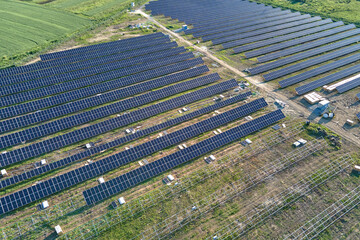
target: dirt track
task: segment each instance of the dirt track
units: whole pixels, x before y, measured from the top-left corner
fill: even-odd
[[[198,51],[202,53],[207,57],[215,61],[224,67],[230,70],[239,76],[243,77],[256,86],[265,91],[271,96],[276,99],[278,99],[288,104],[292,110],[293,110],[297,113],[299,117],[306,119],[306,115],[307,116],[311,115],[307,108],[289,99],[283,95],[273,91],[273,89],[260,81],[254,77],[247,76],[246,74],[235,68],[226,63],[215,56],[208,51],[195,45],[189,41],[185,39],[180,35],[168,29],[159,22],[146,13],[139,9],[134,12],[136,14],[140,14],[146,18],[150,21],[156,24],[165,32],[174,37],[177,41],[185,44],[192,47]],[[359,138],[352,134],[346,131],[340,126],[334,122],[328,122],[326,125],[329,129],[338,134],[343,138],[355,144],[360,147],[360,142]]]

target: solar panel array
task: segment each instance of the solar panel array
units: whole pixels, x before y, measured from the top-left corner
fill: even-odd
[[[114,118],[110,119],[76,130],[39,142],[0,155],[0,166],[2,167],[28,159],[66,146],[104,133],[137,121],[142,120],[160,113],[169,107],[169,103],[173,103],[173,99],[157,104]],[[166,92],[161,89],[157,91],[151,92],[141,98],[133,98],[137,100],[130,99],[126,101],[133,107],[140,106],[179,93],[207,84],[214,82],[217,78],[212,77],[208,78],[203,78],[202,81],[198,81],[198,79],[192,80],[169,87]],[[203,92],[221,92],[230,88],[236,87],[237,84],[235,80],[233,81],[228,81],[203,89]],[[117,113],[122,112],[112,107],[108,107],[103,111],[95,111],[95,116],[106,114],[108,110]],[[198,97],[199,93],[188,93],[191,95],[182,95],[190,98]],[[176,104],[181,104],[184,99],[180,99]],[[75,122],[81,119],[75,118]],[[124,106],[129,109],[128,105],[122,105]],[[64,124],[69,124],[72,122],[67,122]],[[13,140],[9,139],[10,143]],[[58,126],[53,125],[54,128]]]
[[[217,148],[221,147],[272,124],[273,124],[285,117],[281,111],[282,110],[277,110],[251,121],[238,126],[220,134],[195,144],[177,152],[150,163],[140,168],[138,168],[97,186],[89,189],[83,192],[84,198],[88,205],[90,205],[103,200],[113,195],[121,192],[173,168],[199,157]]]
[[[351,81],[336,87],[336,89],[339,93],[343,93],[359,86],[360,86],[360,78],[357,78]]]
[[[165,37],[163,33],[158,33],[154,34],[151,34],[134,38],[132,38],[125,40],[121,40],[107,43],[99,44],[78,48],[73,49],[60,52],[57,52],[41,56],[42,60],[44,60],[44,56],[48,56],[61,55],[65,57],[73,56],[77,52],[78,56],[85,56],[83,53],[95,52],[96,51],[99,53],[105,49],[110,49],[116,45],[123,46],[134,43],[138,41],[142,42],[146,40],[161,38]],[[0,78],[30,72],[36,71],[47,68],[54,67],[54,62],[48,61],[49,62],[41,61],[35,63],[23,66],[16,67],[4,69],[0,70]]]
[[[165,122],[134,133],[107,143],[99,145],[85,151],[68,157],[48,164],[12,177],[6,179],[0,182],[0,189],[7,187],[20,182],[45,173],[54,170],[85,158],[90,157],[105,150],[124,144],[153,133],[161,130],[167,128],[210,112],[237,102],[251,96],[251,92],[245,92],[247,93],[240,94],[236,96],[203,108],[177,118],[169,120]]]
[[[128,163],[136,160],[191,138],[235,120],[267,106],[267,104],[264,99],[259,99],[252,102],[207,119],[194,124],[166,135],[160,138],[157,138],[124,151],[110,156],[90,164],[49,179],[30,187],[0,198],[0,214],[3,214],[28,204],[72,186],[112,170]],[[271,122],[271,116],[265,120]]]
[[[247,58],[257,58],[259,65],[245,70],[252,75],[268,72],[263,76],[266,81],[271,81],[294,73],[296,69],[300,70],[310,68],[321,63],[334,59],[333,51],[339,49],[345,53],[337,56],[340,62],[327,65],[321,68],[311,69],[303,74],[286,79],[280,82],[280,87],[284,88],[320,74],[340,68],[343,68],[359,60],[355,57],[351,58],[347,56],[358,50],[357,44],[360,40],[360,29],[356,29],[354,24],[345,25],[341,22],[334,22],[330,19],[323,20],[319,17],[313,17],[295,12],[270,8],[247,0],[241,1],[226,0],[219,2],[208,0],[201,2],[186,0],[179,2],[175,0],[160,0],[146,4],[146,9],[151,11],[153,15],[163,15],[186,22],[191,28],[184,31],[185,34],[191,34],[195,38],[200,38],[204,41],[212,41],[213,45],[222,44],[222,49],[231,49],[230,53],[242,54]],[[319,54],[323,54],[319,58],[308,60],[305,65],[302,61]],[[347,51],[344,47],[351,45],[353,52]],[[276,68],[285,67],[285,69],[276,70]]]

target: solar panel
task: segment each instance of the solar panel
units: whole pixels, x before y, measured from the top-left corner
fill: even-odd
[[[278,16],[287,14],[291,12],[290,10],[285,10],[287,11],[281,11],[266,13],[258,13],[250,16],[238,18],[240,17],[238,15],[234,17],[230,17],[226,19],[221,21],[218,20],[210,25],[203,26],[190,29],[184,31],[185,34],[189,34],[210,30],[216,28],[228,26],[230,26],[234,24],[238,24],[269,17]]]
[[[232,142],[270,125],[284,118],[285,117],[281,110],[277,110],[251,121],[234,128],[215,136],[195,144],[177,152],[150,163],[146,167],[138,168],[106,182],[98,186],[88,189],[83,192],[84,198],[87,204],[90,205],[103,200],[113,195],[125,190],[173,168],[190,161],[218,148],[226,145]]]
[[[43,61],[50,60],[58,58],[67,57],[79,54],[82,54],[94,51],[100,51],[104,49],[105,48],[110,48],[116,45],[129,46],[137,43],[138,42],[142,42],[147,41],[153,39],[160,38],[164,36],[164,34],[159,32],[160,33],[156,33],[137,37],[126,39],[118,40],[118,41],[99,44],[82,47],[72,49],[68,50],[55,52],[42,55],[40,55],[41,60]]]
[[[319,40],[315,42],[311,42],[310,41],[325,37],[341,32],[348,30],[353,27],[349,25],[344,26],[336,28],[330,30],[307,36],[299,38],[289,41],[282,43],[277,44],[257,50],[245,53],[245,57],[250,58],[276,51],[282,49],[298,45],[303,43],[310,42],[307,46],[300,45],[300,49],[304,49],[313,48],[324,44],[325,43],[333,42],[333,39],[337,40],[345,37],[343,37],[336,35],[332,37]],[[291,49],[287,50],[284,50],[283,53],[276,53],[272,56],[284,54],[289,55],[288,52],[295,53],[300,51],[294,51],[297,49]],[[240,52],[243,49],[235,48],[234,51],[236,53]],[[265,55],[261,60],[270,58]]]
[[[49,71],[51,74],[51,68],[55,68],[64,65],[68,65],[69,69],[65,68],[66,71],[74,70],[83,67],[78,63],[73,63],[83,61],[81,64],[85,65],[84,67],[87,67],[98,64],[103,64],[107,61],[109,62],[119,60],[126,58],[148,53],[156,51],[152,50],[157,47],[161,46],[161,44],[169,44],[170,38],[164,36],[164,37],[157,39],[156,43],[159,43],[159,46],[154,46],[154,43],[150,46],[132,50],[133,51],[123,51],[123,48],[115,46],[111,48],[85,54],[70,56],[66,58],[62,58],[50,61],[39,62],[32,64],[19,67],[16,67],[13,72],[16,70],[16,74],[12,74],[2,75],[2,78],[13,76],[14,78],[19,77],[25,74],[27,76],[32,74],[36,71],[42,71],[44,72]],[[79,68],[75,67],[79,65]]]
[[[302,86],[298,87],[295,89],[298,95],[301,95],[313,90],[319,87],[321,87],[328,84],[344,78],[349,76],[360,72],[360,65],[356,65],[356,66],[351,67],[340,71],[317,80],[309,83]]]
[[[360,122],[360,112],[356,115],[358,119]]]
[[[263,76],[266,82],[289,74],[295,72],[299,71],[308,67],[328,61],[351,53],[360,50],[360,44],[344,48],[341,49],[336,51],[325,54],[315,58],[286,67],[269,73],[264,75]]]
[[[195,38],[202,37],[209,35],[215,34],[221,32],[225,32],[235,30],[240,28],[244,28],[249,27],[255,25],[261,25],[265,23],[268,23],[272,21],[275,21],[279,23],[284,22],[283,19],[288,19],[294,17],[296,17],[300,15],[300,13],[290,13],[288,14],[271,17],[265,19],[263,18],[258,20],[242,23],[236,22],[232,24],[233,23],[228,23],[228,25],[222,26],[217,27],[219,28],[211,29],[192,33]],[[265,24],[265,27],[269,25]]]
[[[351,31],[347,31],[343,33],[337,34],[333,36],[322,39],[312,42],[298,46],[287,49],[263,56],[258,58],[258,62],[265,62],[273,60],[277,58],[287,56],[298,52],[303,51],[314,48],[319,46],[337,41],[346,38],[359,34],[360,34],[360,29],[356,29]],[[358,40],[358,36],[348,39],[344,41],[350,41],[352,44],[355,40],[357,42]],[[340,28],[351,28],[352,25],[347,25],[343,27]],[[339,42],[335,43],[333,44],[338,44]]]
[[[105,61],[104,64],[99,64],[95,66],[90,65],[86,67],[87,62],[83,62],[47,69],[35,72],[28,73],[21,76],[22,81],[28,78],[26,82],[14,82],[13,81],[14,85],[6,86],[5,87],[8,90],[1,95],[10,94],[14,92],[25,91],[37,87],[41,87],[50,85],[50,83],[60,83],[66,81],[74,80],[80,78],[96,74],[113,70],[130,66],[134,66],[155,59],[168,56],[175,55],[181,52],[181,48],[177,48],[169,49],[176,45],[170,44],[173,46],[159,46],[155,47],[155,52],[142,56],[136,56],[132,58],[120,59],[116,61],[117,57],[115,55],[114,61],[109,61],[105,59],[113,58],[111,57],[101,58],[101,61]],[[11,83],[13,79],[18,79],[18,76],[12,76],[4,80],[3,84],[7,84],[6,82]],[[38,76],[37,80],[29,74],[39,75]],[[161,51],[156,50],[160,48],[165,48]],[[74,69],[71,67],[74,66]],[[82,65],[82,67],[78,66]]]
[[[282,30],[284,30],[298,26],[302,26],[302,25],[310,23],[315,22],[322,19],[319,17],[312,17],[314,18],[309,18],[302,20],[289,23],[261,29],[253,31],[242,33],[234,33],[234,35],[226,36],[228,35],[221,36],[221,38],[211,40],[214,45],[223,43],[239,39],[251,37],[277,31]]]
[[[77,112],[78,109],[82,109],[90,104],[94,105],[95,101],[88,101],[92,99],[98,100],[99,96],[94,96],[102,92],[117,89],[122,87],[165,75],[190,68],[203,63],[202,58],[198,58],[167,66],[162,67],[122,78],[111,81],[101,84],[89,87],[86,89],[81,89],[56,96],[57,99],[63,99],[66,105],[61,105],[30,114],[8,119],[0,122],[0,131],[5,132],[32,125],[33,124],[53,119],[57,116],[68,114],[73,112]],[[205,66],[201,66],[173,75],[173,77],[184,76],[190,76],[189,74],[199,75],[210,70]],[[79,101],[74,101],[77,99],[90,96],[89,95],[94,97],[87,98]],[[103,93],[102,98],[106,97],[109,94]],[[122,91],[121,89],[114,91],[115,95],[117,91]],[[50,96],[48,100],[52,98]]]
[[[350,29],[348,25],[346,26],[335,28],[330,30],[324,31],[323,30],[344,24],[341,22],[339,23],[333,23],[331,27],[327,25],[320,27],[318,27],[315,32],[315,28],[297,33],[298,34],[293,34],[289,37],[285,36],[280,37],[270,40],[259,43],[250,44],[245,46],[234,48],[234,53],[238,53],[255,49],[259,47],[262,47],[270,44],[277,43],[277,44],[247,53],[245,53],[245,57],[249,58],[275,51],[307,42],[321,38],[345,31]],[[304,36],[308,34],[318,32],[320,33],[313,34],[306,36]],[[289,40],[290,41],[281,42],[285,40]],[[295,37],[297,39],[290,40]]]
[[[331,19],[325,19],[327,20],[318,21],[313,23],[301,25],[301,26],[290,28],[283,30],[276,31],[265,34],[233,41],[224,43],[222,45],[223,48],[226,49],[246,44],[253,43],[245,46],[252,46],[251,49],[253,49],[279,42],[308,34],[314,33],[331,28],[342,25],[344,24],[342,22],[338,22],[332,23]],[[283,35],[288,33],[292,33],[293,34]],[[303,31],[298,30],[308,29]],[[318,25],[320,27],[314,27]],[[264,39],[268,39],[266,42]],[[263,39],[264,41],[259,41]]]
[[[0,199],[0,214],[8,212],[38,200],[44,197],[55,193],[101,174],[103,174],[107,172],[156,152],[179,143],[217,127],[233,121],[248,114],[264,107],[268,104],[262,99],[260,99],[245,105],[229,111],[225,114],[223,113],[166,135],[160,138],[157,138],[150,141],[116,154],[97,161],[90,164],[71,171],[44,181],[38,184],[11,194]],[[146,169],[151,163],[142,167]],[[15,195],[20,197],[13,199]],[[271,118],[266,121],[271,122]]]
[[[193,57],[193,53],[184,53],[184,54],[162,58],[161,60],[155,60],[151,62],[144,63],[140,65],[131,66],[129,67],[107,72],[102,74],[99,74],[85,78],[82,80],[78,80],[77,82],[85,81],[96,83],[98,81],[102,82],[107,80],[111,80],[125,76],[131,75],[137,73],[158,67],[169,65],[178,62],[184,61]],[[70,99],[76,96],[69,97],[68,95],[66,99],[56,96],[46,99],[40,99],[35,101],[23,103],[18,105],[0,109],[0,114],[1,118],[6,118],[15,116],[29,112],[33,111],[37,111],[40,109],[68,102]],[[82,90],[80,91],[84,92],[87,90]]]
[[[0,149],[16,145],[26,141],[30,141],[42,137],[93,121],[142,105],[141,103],[145,104],[163,98],[163,95],[169,96],[181,92],[183,88],[187,90],[204,85],[209,84],[221,79],[217,73],[213,73],[184,83],[180,83],[147,93],[130,98],[104,106],[84,112],[52,121],[47,123],[0,137]],[[137,85],[131,86],[107,93],[100,96],[94,96],[89,104],[86,98],[78,102],[81,104],[75,104],[71,103],[64,105],[63,110],[66,114],[66,110],[71,108],[76,112],[84,108],[100,106],[106,103],[124,98],[130,97],[135,95],[178,82],[199,75],[196,71],[177,74],[167,76],[147,82],[142,83]],[[55,111],[52,116],[56,117],[58,115]]]
[[[307,79],[321,74],[330,71],[344,66],[359,60],[360,58],[360,53],[359,53],[346,58],[342,59],[336,61],[308,71],[286,79],[279,82],[280,86],[283,88],[287,87],[294,84],[298,83]]]
[[[336,89],[339,93],[343,93],[359,86],[360,86],[360,78],[356,78],[358,79],[355,79],[351,81],[336,87]]]
[[[275,61],[249,69],[250,74],[257,74],[271,70],[281,66],[305,59],[329,51],[349,45],[356,42],[360,40],[360,37],[354,37],[342,41],[331,44],[316,48],[313,49],[305,52],[300,53]]]
[[[68,157],[48,164],[40,167],[23,173],[19,175],[8,178],[0,182],[0,189],[6,187],[42,174],[80,160],[101,152],[108,149],[116,147],[135,140],[163,129],[168,128],[183,122],[187,121],[204,114],[237,102],[251,96],[251,92],[245,92],[247,93],[240,94],[236,96],[214,104],[174,119],[171,119],[167,121],[140,131],[135,132],[135,133],[95,147]]]
[[[0,155],[0,165],[2,167],[34,157],[60,148],[98,135],[130,124],[156,115],[163,112],[186,104],[190,101],[195,99],[197,101],[208,96],[228,90],[237,86],[237,82],[234,80],[229,80],[197,91],[182,95],[182,96],[158,103],[142,109],[133,111],[127,114],[101,122],[94,124],[90,126],[67,133],[56,137],[32,144],[28,146],[11,151]],[[161,98],[173,95],[174,93],[167,92],[169,93],[163,93]],[[141,99],[139,105],[145,104],[150,100]],[[187,91],[183,88],[181,89],[176,89],[176,91]],[[195,86],[188,86],[191,88],[196,87]],[[195,83],[195,85],[199,85],[199,83]]]
[[[298,20],[302,20],[308,18],[310,18],[310,15],[301,15],[299,16],[293,17],[280,20],[257,25],[243,28],[240,29],[230,30],[226,32],[215,33],[215,34],[203,36],[202,39],[203,41],[207,41],[226,36],[233,35],[250,31],[253,31],[259,29],[264,29],[266,32],[265,28],[268,27],[275,26],[277,27],[282,25],[280,24],[283,24],[291,22],[295,22]],[[318,20],[320,19],[315,17],[317,21]]]
[[[358,99],[359,101],[360,99],[360,94],[359,92],[356,96]]]
[[[238,12],[234,14],[230,15],[225,14],[220,17],[222,18],[208,19],[197,21],[192,21],[191,23],[194,27],[194,29],[197,28],[207,27],[216,24],[220,23],[224,23],[224,22],[238,19],[238,20],[242,19],[245,21],[255,19],[252,17],[257,17],[263,15],[276,15],[280,12],[285,14],[290,12],[288,10],[282,11],[278,8],[274,9],[269,8],[262,11],[255,10],[251,11],[251,10],[246,13],[248,14],[241,14],[240,16]]]

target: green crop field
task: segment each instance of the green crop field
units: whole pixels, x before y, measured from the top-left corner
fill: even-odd
[[[9,56],[27,51],[30,51],[40,46],[57,40],[58,38],[75,31],[89,24],[90,20],[72,13],[47,8],[40,5],[8,0],[0,0],[0,22],[1,20],[0,31],[1,35],[0,42],[0,52],[2,57]]]

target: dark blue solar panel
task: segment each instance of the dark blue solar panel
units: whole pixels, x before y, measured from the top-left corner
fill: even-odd
[[[359,86],[360,86],[360,78],[357,78],[351,81],[336,87],[336,89],[339,93],[343,93]]]
[[[279,109],[277,111],[267,114],[252,121],[246,123],[203,141],[177,152],[150,163],[144,167],[139,168],[131,171],[95,187],[86,190],[83,193],[86,203],[90,205],[105,199],[113,195],[123,191],[157,175],[180,165],[184,163],[199,157],[206,153],[228,144],[243,137],[268,126],[286,117]]]
[[[18,75],[6,77],[2,81],[2,85],[15,84],[7,87],[24,91],[32,88],[19,88],[19,86],[32,86],[32,84],[36,86],[42,83],[40,86],[48,86],[43,83],[47,80],[59,82],[68,81],[78,78],[87,76],[111,70],[115,67],[124,67],[142,63],[152,58],[152,56],[155,58],[167,53],[172,50],[175,50],[170,48],[178,46],[172,42],[165,45],[159,43],[152,49],[146,48],[145,50],[141,49],[142,54],[136,51],[139,56],[133,56],[133,58],[129,58],[125,56],[130,54],[117,54],[89,60],[75,63],[42,70],[23,74],[18,76]],[[29,81],[34,80],[36,81]]]
[[[271,70],[285,65],[288,64],[308,58],[329,51],[349,45],[353,43],[355,43],[360,40],[360,37],[354,37],[342,41],[316,48],[313,49],[305,52],[300,53],[275,61],[262,65],[249,69],[250,74],[257,74]]]
[[[26,141],[29,141],[67,129],[93,121],[139,106],[141,102],[145,99],[150,102],[156,100],[161,99],[161,95],[172,91],[177,88],[186,88],[183,82],[173,86],[169,86],[150,93],[146,93],[135,97],[114,103],[84,112],[56,120],[47,123],[14,133],[0,137],[0,149],[16,145]],[[68,112],[76,112],[91,107],[97,107],[109,102],[129,97],[158,88],[175,83],[199,75],[198,71],[192,69],[188,71],[166,76],[164,77],[114,91],[90,98],[90,99],[79,100],[77,103],[71,102],[63,106],[61,110],[53,113],[54,117],[61,114],[68,114]],[[192,80],[200,84],[198,85],[192,85],[196,87],[208,84],[221,79],[217,73],[214,73]],[[191,85],[190,80],[187,84]]]
[[[278,16],[287,14],[291,12],[292,11],[288,10],[286,11],[278,11],[274,13],[273,12],[267,13],[259,13],[255,15],[251,15],[251,17],[247,16],[248,17],[241,17],[237,16],[223,20],[218,21],[214,22],[210,25],[208,25],[200,27],[196,27],[192,29],[184,30],[185,34],[190,34],[204,31],[211,30],[217,28],[229,26],[236,24],[239,24],[247,22],[265,18],[270,17]]]
[[[263,75],[265,81],[269,81],[289,74],[295,72],[299,71],[308,67],[328,61],[345,55],[356,51],[360,50],[360,44],[356,44],[356,45],[348,47],[332,52],[325,54],[315,58],[286,67],[276,71],[271,72],[267,74]]]
[[[211,40],[214,45],[223,43],[240,39],[256,36],[265,34],[281,30],[285,31],[289,31],[293,29],[293,27],[300,26],[302,26],[309,23],[315,22],[322,19],[319,17],[312,17],[314,18],[309,18],[302,20],[289,23],[266,28],[248,32],[242,33],[234,33],[234,35],[227,36],[223,36],[220,38]],[[292,29],[287,29],[290,28]]]
[[[250,31],[253,31],[258,29],[262,29],[266,31],[265,27],[277,26],[275,27],[281,26],[281,24],[289,23],[290,22],[294,22],[308,18],[310,18],[310,15],[302,15],[298,16],[280,20],[266,23],[248,27],[237,29],[222,32],[204,36],[202,38],[203,41],[207,41],[212,40],[217,38],[221,38],[226,36],[233,35]],[[319,20],[320,18],[315,17],[314,19]]]
[[[356,115],[358,119],[360,122],[360,112]]]
[[[55,169],[62,167],[76,161],[89,157],[93,155],[101,152],[108,149],[116,147],[161,130],[167,128],[171,127],[180,123],[187,121],[204,114],[237,102],[251,96],[251,92],[245,92],[247,93],[240,94],[236,96],[215,104],[206,107],[174,119],[171,119],[167,121],[146,129],[135,132],[135,133],[115,140],[92,148],[80,153],[71,156],[61,160],[56,161],[40,167],[6,179],[0,182],[0,189],[34,177]]]
[[[275,43],[287,40],[301,36],[313,33],[339,26],[344,24],[340,22],[331,23],[333,21],[330,19],[325,20],[319,21],[313,23],[301,25],[302,26],[287,29],[273,32],[243,39],[237,40],[231,42],[223,43],[222,46],[225,49],[231,48],[237,46],[243,45],[249,43],[253,43],[243,46],[249,49],[253,49],[261,47]],[[303,31],[299,31],[299,30],[307,29]],[[296,32],[291,34],[286,33]],[[314,27],[318,25],[320,27]],[[280,36],[284,34],[288,35]],[[263,39],[264,41],[259,41]],[[330,23],[332,24],[326,24]],[[265,40],[264,39],[269,39]]]
[[[170,100],[151,105],[151,106],[122,115],[118,117],[103,121],[81,129],[77,130],[49,139],[21,148],[0,155],[0,165],[2,167],[34,157],[60,148],[98,135],[127,125],[150,117],[168,110],[188,103],[192,99],[200,100],[201,98],[225,91],[229,89],[237,86],[237,82],[235,80],[231,80],[208,87],[195,92],[192,92]],[[164,98],[173,95],[177,92],[182,92],[200,85],[203,84],[193,80],[186,84],[181,88],[173,89],[173,91],[165,93],[157,92],[161,95],[160,98]],[[153,99],[146,99],[142,98],[137,104],[140,106],[151,102]]]
[[[308,71],[297,75],[286,79],[279,82],[280,86],[283,88],[287,87],[294,84],[298,83],[307,79],[321,74],[330,71],[344,66],[359,60],[360,58],[360,53],[359,53],[346,58],[342,59],[336,61]]]
[[[255,25],[263,25],[263,23],[266,28],[268,26],[272,26],[273,25],[264,24],[264,23],[268,23],[272,21],[275,21],[279,23],[286,22],[288,22],[283,20],[284,19],[290,19],[292,18],[300,15],[300,13],[291,13],[283,15],[282,15],[266,18],[264,20],[264,18],[257,20],[243,23],[243,22],[228,23],[228,25],[220,26],[218,28],[210,29],[193,33],[193,36],[197,38],[222,32],[225,32],[247,27]]]
[[[91,76],[83,79],[91,83],[97,83],[98,81],[102,82],[107,80],[111,80],[130,75],[151,69],[172,64],[178,62],[184,61],[190,58],[194,58],[192,53],[185,53],[183,54],[169,57],[165,57],[160,60],[156,60],[151,62],[144,63],[140,65],[131,66],[126,68],[119,69],[117,70]],[[56,105],[68,102],[71,99],[77,99],[76,96],[69,96],[72,94],[61,94],[63,95],[58,95],[48,98],[40,99],[35,101],[23,103],[18,105],[0,109],[0,114],[1,118],[7,118],[23,114],[29,112]],[[80,91],[86,95],[86,89]],[[78,80],[78,82],[82,82],[82,80]],[[179,51],[183,51],[180,48]]]
[[[23,197],[17,198],[24,200],[15,205],[10,201],[3,201],[6,197],[0,199],[0,214],[8,212],[20,207],[67,188],[119,167],[151,154],[189,139],[215,128],[233,121],[257,110],[265,107],[267,104],[264,99],[259,99],[245,105],[231,110],[227,112],[205,120],[166,135],[160,138],[154,139],[150,141],[116,154],[77,169],[49,179],[27,189],[22,190],[12,194]],[[36,194],[29,194],[29,191],[34,192],[38,192],[40,188],[44,195],[40,196]],[[265,122],[271,122],[273,117],[268,117]],[[253,128],[259,124],[255,124]]]
[[[309,42],[308,45],[300,45],[299,49],[295,52],[295,49],[284,50],[286,55],[291,55],[287,52],[295,53],[301,51],[306,50],[311,46],[313,48],[324,44],[325,43],[333,42],[333,39],[337,40],[343,38],[345,38],[340,35],[336,35],[332,37],[319,40],[315,42],[311,42],[310,41],[325,37],[341,32],[343,32],[352,28],[353,28],[353,25],[346,25],[346,26],[335,28],[330,30],[307,36],[299,38],[289,41],[282,43],[277,44],[257,50],[245,53],[245,57],[250,58],[276,51],[282,49],[298,45],[304,43]],[[243,48],[235,48],[234,51],[235,53],[242,52]],[[261,61],[266,58],[269,58],[266,56],[264,56]],[[277,55],[281,55],[281,53],[274,53]]]
[[[337,34],[333,36],[322,39],[312,42],[287,49],[263,56],[258,58],[259,63],[260,62],[265,62],[273,60],[277,58],[287,56],[298,52],[303,51],[314,48],[319,46],[337,41],[346,38],[356,35],[360,34],[360,29],[356,29],[351,31],[347,31],[343,33]],[[353,40],[357,40],[358,42],[358,36],[353,38],[347,39],[345,40],[353,43],[352,39]],[[351,28],[355,25],[348,25],[346,26],[340,28]],[[253,53],[249,53],[247,54],[251,54]]]
[[[351,67],[340,71],[330,75],[317,80],[309,83],[302,86],[298,87],[295,89],[298,95],[301,95],[306,93],[315,89],[336,81],[360,72],[360,65],[356,65],[356,66]]]
[[[113,47],[118,45],[119,46],[126,46],[135,45],[139,42],[149,41],[149,40],[163,37],[164,35],[165,34],[158,32],[160,33],[151,34],[138,37],[120,40],[112,42],[105,43],[87,46],[68,50],[51,53],[42,55],[40,55],[41,60],[45,61],[46,60],[50,60],[58,58],[67,57],[79,54],[83,54],[94,51],[100,51],[104,49]]]
[[[58,99],[62,99],[69,104],[57,106],[38,112],[13,118],[0,122],[0,131],[3,132],[10,131],[37,123],[50,120],[56,117],[75,112],[90,105],[97,106],[96,101],[91,101],[91,99],[96,99],[100,98],[97,96],[74,102],[74,100],[91,95],[92,96],[102,92],[117,89],[126,86],[161,76],[190,68],[203,63],[202,58],[197,58],[191,60],[167,66],[162,67],[122,78],[111,81],[101,84],[89,87],[88,88],[70,92],[57,96]],[[181,72],[172,76],[189,76],[191,73],[200,75],[210,70],[205,66],[200,67],[194,68],[184,72]],[[123,89],[115,90],[110,96],[106,93],[102,95],[102,98],[106,98],[107,94],[110,97]]]

